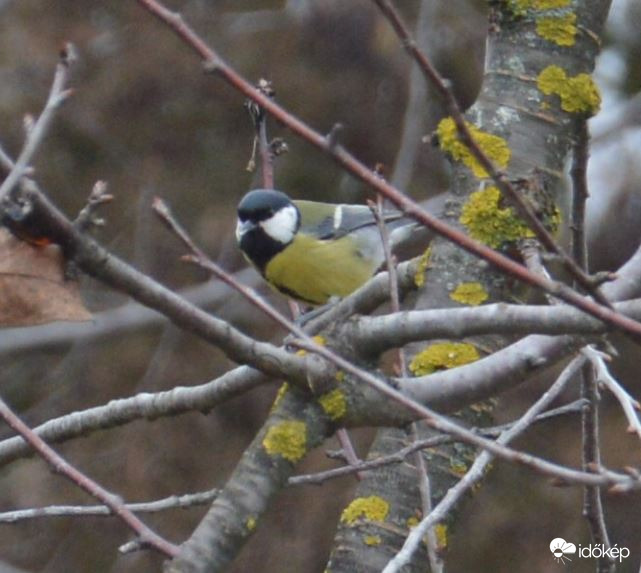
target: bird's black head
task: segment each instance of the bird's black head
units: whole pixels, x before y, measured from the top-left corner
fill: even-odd
[[[236,230],[236,235],[240,248],[249,259],[262,271],[269,260],[276,254],[285,248],[294,238],[300,226],[300,213],[287,195],[279,191],[267,189],[257,189],[249,192],[242,198],[238,206],[238,218]]]
[[[237,208],[238,218],[241,222],[245,222],[250,221],[257,224],[269,219],[276,213],[282,209],[293,204],[286,194],[276,190],[268,189],[256,189],[247,193],[241,200]]]

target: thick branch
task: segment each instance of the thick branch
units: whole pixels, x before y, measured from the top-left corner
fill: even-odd
[[[417,310],[378,316],[363,316],[341,327],[340,331],[346,340],[353,340],[357,348],[376,354],[388,349],[398,347],[411,342],[439,338],[461,338],[492,333],[508,335],[521,335],[536,334],[557,335],[564,334],[595,335],[604,333],[610,330],[602,322],[574,308],[565,305],[553,307],[544,306],[510,305],[503,302],[471,308]],[[613,305],[617,312],[635,319],[641,319],[641,298]]]
[[[329,435],[331,428],[320,407],[291,388],[282,394],[260,432],[245,452],[229,480],[189,539],[182,546],[179,554],[166,568],[167,573],[206,573],[222,570],[236,555],[255,529],[270,500],[284,487],[296,464],[306,453]]]

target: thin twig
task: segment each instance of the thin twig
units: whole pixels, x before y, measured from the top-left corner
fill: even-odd
[[[266,126],[266,117],[264,114],[259,127],[258,138],[260,154],[262,158],[261,162],[262,184],[265,189],[274,189],[273,153],[271,151],[267,137]]]
[[[587,271],[589,267],[585,220],[586,203],[588,198],[587,170],[589,154],[589,136],[587,120],[578,120],[573,148],[573,156],[570,174],[572,182],[571,229],[571,248],[574,259],[581,268]],[[599,395],[595,365],[586,363],[581,371],[581,395],[587,402],[581,417],[582,441],[582,466],[585,471],[601,467],[599,415]],[[583,514],[589,525],[592,541],[609,549],[611,545],[605,519],[601,490],[599,486],[585,486],[583,494]],[[612,573],[615,569],[615,563],[604,550],[602,557],[597,559],[597,573]],[[589,356],[589,352],[584,351],[584,355]]]
[[[169,542],[154,532],[129,510],[118,497],[112,494],[70,464],[49,446],[30,428],[16,416],[4,401],[0,397],[0,417],[12,428],[50,465],[54,472],[58,473],[82,489],[105,505],[131,529],[135,532],[143,544],[160,552],[169,557],[175,557],[179,550],[177,546]]]
[[[421,502],[421,515],[428,515],[433,511],[431,481],[425,459],[421,451],[416,451],[414,455],[414,463],[416,468]],[[429,565],[429,571],[432,573],[442,573],[444,568],[444,563],[442,558],[439,553],[439,545],[437,536],[434,528],[430,528],[425,535]],[[414,443],[418,440],[418,423],[414,422],[411,426],[411,431],[412,439]]]
[[[354,447],[348,431],[346,428],[338,428],[336,432],[337,438],[342,449],[343,456],[349,467],[355,467],[362,463],[361,459],[358,456]],[[362,480],[365,476],[358,468],[354,473],[357,480]]]
[[[530,273],[524,266],[480,243],[424,210],[420,205],[386,182],[338,144],[331,145],[326,137],[314,130],[258,91],[253,85],[242,77],[232,68],[186,24],[180,15],[169,10],[156,0],[137,0],[139,4],[165,24],[202,58],[205,68],[219,76],[245,96],[251,99],[299,136],[330,155],[345,169],[383,195],[409,216],[453,242],[463,249],[486,260],[501,270],[530,285],[538,287],[616,327],[634,334],[641,335],[641,323],[622,316],[607,307],[596,303],[563,284]]]
[[[599,399],[600,399],[594,366],[588,362],[583,366],[581,374],[581,396],[586,400],[586,404],[582,411],[581,421],[582,437],[582,468],[586,471],[592,471],[601,467],[601,462],[599,432]],[[610,549],[611,545],[606,524],[601,492],[601,488],[597,486],[585,486],[583,494],[583,515],[587,520],[590,531],[592,542]],[[597,573],[612,573],[614,569],[614,563],[605,552],[597,561]]]
[[[53,505],[44,507],[9,511],[0,513],[0,523],[7,524],[12,524],[27,520],[42,518],[63,517],[113,517],[114,513],[107,505],[94,505],[90,506],[76,505]],[[137,513],[155,513],[178,508],[185,509],[209,504],[217,497],[219,490],[215,489],[210,491],[179,495],[174,495],[161,499],[149,502],[123,504],[129,511]]]
[[[329,480],[349,475],[357,471],[369,471],[387,465],[402,463],[412,454],[418,451],[443,445],[458,442],[450,435],[441,435],[415,441],[392,454],[361,462],[355,466],[345,466],[311,474],[300,475],[289,478],[288,485],[319,485]],[[544,422],[556,417],[579,413],[585,404],[585,400],[579,399],[563,406],[552,409],[537,416],[534,423]],[[503,432],[511,428],[515,422],[489,428],[480,428],[473,431],[486,437],[497,437]]]
[[[71,94],[71,90],[65,89],[69,74],[70,65],[75,60],[75,50],[71,44],[66,44],[60,53],[60,59],[57,65],[49,95],[44,108],[37,120],[28,131],[23,149],[15,162],[8,175],[0,186],[0,202],[7,196],[15,186],[26,173],[35,154],[46,134],[57,109]],[[4,158],[8,157],[3,152]]]
[[[400,300],[398,278],[396,267],[397,262],[392,253],[388,229],[384,221],[383,204],[383,199],[381,195],[377,195],[377,202],[368,201],[368,204],[374,216],[380,235],[384,253],[386,267],[388,272],[390,297],[390,305],[393,313],[399,313],[401,309]],[[407,377],[407,368],[405,354],[401,346],[399,346],[397,353],[399,371],[401,376]]]
[[[593,346],[587,346],[582,351],[589,359],[595,368],[597,381],[609,390],[619,402],[623,410],[629,425],[628,432],[636,434],[641,440],[641,423],[637,414],[637,411],[641,410],[641,404],[624,389],[610,373],[605,361],[611,359],[608,355],[598,351]]]
[[[99,180],[93,186],[87,201],[86,205],[82,208],[74,222],[75,227],[82,232],[86,232],[93,227],[99,227],[104,225],[104,220],[96,215],[99,208],[106,203],[112,202],[115,197],[107,192],[108,185],[105,181]]]
[[[360,462],[352,466],[344,466],[316,473],[294,476],[288,479],[288,485],[319,485],[329,480],[349,475],[357,471],[367,471],[388,465],[400,463],[404,462],[407,457],[419,450],[444,444],[454,441],[450,436],[438,436],[414,442],[392,454],[374,459]]]
[[[404,565],[408,563],[419,546],[425,534],[444,518],[466,493],[486,475],[486,469],[489,463],[494,459],[494,455],[486,450],[479,455],[465,475],[458,483],[449,490],[433,510],[411,531],[402,548],[384,569],[382,573],[398,573]],[[501,434],[496,440],[497,444],[505,445],[514,439],[523,432],[533,423],[537,416],[557,398],[585,362],[585,357],[579,355],[569,364],[554,383],[525,413],[512,427]]]
[[[573,149],[573,157],[571,169],[572,191],[571,222],[570,226],[573,256],[577,264],[588,271],[588,259],[587,242],[585,228],[585,218],[586,202],[589,195],[587,179],[587,173],[589,141],[589,135],[587,121],[578,121]]]
[[[8,174],[14,167],[15,163],[4,150],[0,144],[0,165],[2,168],[2,170]]]
[[[543,262],[540,243],[537,239],[523,239],[519,245],[519,251],[522,259],[527,268],[532,272],[548,279],[552,279]],[[557,305],[561,303],[561,301],[547,293],[546,294],[546,299],[550,305]]]
[[[246,106],[250,114],[255,128],[256,134],[254,138],[254,150],[252,157],[254,156],[257,144],[261,161],[262,186],[266,189],[274,189],[274,154],[270,145],[267,133],[267,117],[264,110],[252,100],[248,100]],[[257,84],[256,88],[265,96],[273,99],[275,95],[271,82],[261,78]]]
[[[392,254],[388,230],[384,222],[383,209],[383,197],[378,194],[376,203],[369,201],[369,206],[376,220],[380,235],[390,282],[390,289],[391,309],[393,313],[399,313],[401,309],[398,286],[398,278],[396,272],[396,261]],[[413,456],[418,480],[422,511],[424,515],[430,513],[432,506],[431,484],[429,474],[421,451],[417,450]],[[431,573],[440,573],[443,569],[443,562],[438,553],[438,542],[434,530],[429,530],[427,534],[427,550]],[[397,350],[398,367],[401,377],[406,378],[408,373],[404,349],[400,344]],[[413,443],[418,440],[418,423],[413,423],[410,428]]]

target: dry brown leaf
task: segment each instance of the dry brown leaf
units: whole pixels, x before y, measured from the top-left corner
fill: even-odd
[[[22,326],[35,325],[55,321],[86,321],[91,319],[91,315],[83,303],[76,283],[65,279],[64,272],[64,259],[59,247],[52,245],[45,247],[35,247],[14,237],[8,230],[0,227],[0,326]]]

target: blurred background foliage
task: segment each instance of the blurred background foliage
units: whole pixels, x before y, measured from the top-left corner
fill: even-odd
[[[74,95],[62,109],[35,163],[37,179],[61,208],[72,217],[81,208],[95,180],[106,179],[117,200],[102,211],[109,221],[98,237],[108,247],[160,281],[178,289],[207,280],[204,274],[179,262],[182,249],[150,213],[150,201],[156,194],[166,199],[194,238],[228,270],[243,268],[233,235],[236,201],[258,182],[258,176],[247,171],[254,132],[240,96],[216,78],[206,77],[192,53],[134,2],[0,0],[0,142],[15,157],[23,141],[22,116],[39,112],[48,92],[59,47],[66,41],[75,43],[80,57],[73,74]],[[246,78],[272,80],[280,103],[323,133],[342,123],[341,141],[368,165],[382,164],[386,176],[392,175],[402,136],[409,89],[410,64],[389,27],[367,0],[195,0],[171,3]],[[219,351],[170,326],[135,329],[116,337],[86,339],[3,355],[0,383],[2,394],[31,425],[120,397],[206,382],[233,366]],[[69,460],[130,502],[220,487],[264,418],[276,387],[268,386],[226,403],[212,412],[137,423],[57,446]],[[557,488],[521,469],[499,464],[484,487],[464,506],[464,517],[451,537],[449,562],[451,571],[557,571],[547,548],[553,536],[587,544],[587,528],[581,517],[580,490]],[[160,570],[161,559],[144,553],[119,557],[115,549],[131,536],[116,519],[58,518],[0,527],[0,558],[23,571],[97,573]],[[289,488],[276,502],[232,571],[294,572],[323,571],[339,514],[355,483],[346,478],[317,487]],[[427,1],[431,13],[427,50],[466,107],[474,101],[481,79],[486,27],[484,0]],[[290,151],[276,163],[276,186],[296,197],[330,201],[361,202],[366,191],[324,155],[272,123],[269,135],[285,137]],[[624,183],[593,216],[593,252],[599,266],[614,268],[638,243],[639,174],[634,177],[635,156],[617,170]],[[35,459],[0,467],[0,510],[59,503],[92,503]],[[608,53],[616,60],[620,73],[603,75],[613,106],[634,96],[641,86],[641,9],[638,2],[618,2],[619,19],[607,36]],[[428,140],[440,107],[428,94],[423,112],[408,121],[424,121],[428,143],[420,143],[408,192],[421,200],[447,189],[447,166]],[[577,418],[534,429],[519,445],[561,462],[579,464],[579,424]],[[606,510],[614,541],[639,555],[638,499],[608,498]],[[638,458],[638,443],[624,436],[624,421],[606,396],[605,461],[615,466]],[[222,307],[210,309],[260,338],[278,340],[273,328],[231,293]],[[144,519],[173,542],[181,542],[197,524],[205,508],[148,516]],[[534,383],[502,398],[497,413],[500,422],[516,417],[544,386]],[[93,312],[124,304],[124,297],[83,278],[83,293]],[[634,362],[629,352],[617,364],[617,372],[635,390]],[[300,471],[332,467],[321,450],[309,456]],[[420,0],[397,2],[408,22],[416,23]],[[353,432],[363,456],[373,432],[366,429]],[[593,564],[577,560],[567,570],[590,571]],[[621,571],[639,568],[631,558]]]

